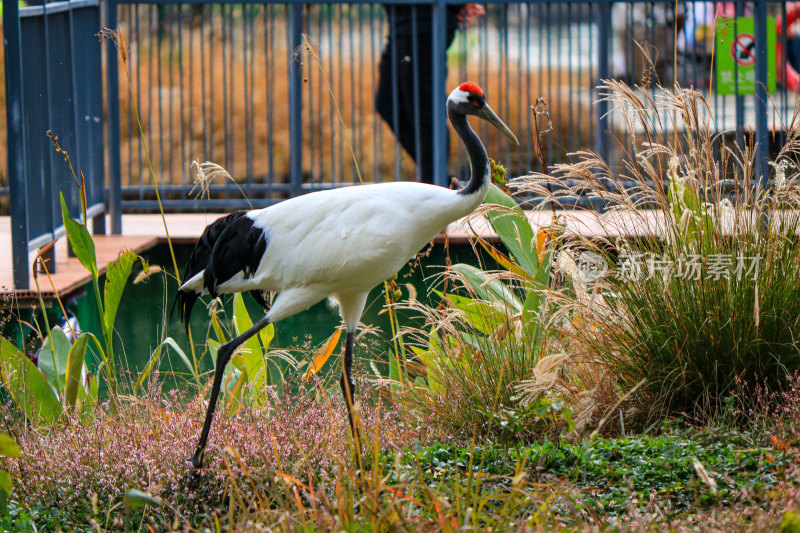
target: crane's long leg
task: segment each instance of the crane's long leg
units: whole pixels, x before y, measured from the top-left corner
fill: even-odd
[[[347,408],[351,429],[354,439],[358,439],[358,434],[357,423],[354,417],[354,401],[355,385],[353,381],[351,371],[353,355],[354,335],[355,331],[347,331],[345,351],[343,365],[343,372],[340,380],[340,384]]]
[[[203,457],[220,389],[225,367],[230,360],[236,348],[245,342],[263,328],[269,324],[269,319],[265,317],[240,335],[219,347],[217,355],[217,359],[214,379],[205,418],[204,424],[198,444],[194,453],[189,460],[193,468],[202,468]]]

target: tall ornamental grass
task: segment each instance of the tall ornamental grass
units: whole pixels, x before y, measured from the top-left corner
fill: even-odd
[[[800,189],[797,184],[800,117],[796,111],[786,129],[788,141],[770,164],[770,176],[763,182],[754,175],[755,147],[751,139],[739,147],[729,135],[717,134],[713,116],[703,96],[689,89],[643,91],[611,80],[601,88],[625,124],[627,137],[619,143],[615,168],[592,152],[574,153],[574,161],[554,166],[553,176],[533,175],[520,179],[519,187],[558,203],[586,191],[605,205],[606,211],[593,217],[607,238],[589,239],[568,230],[576,212],[563,214],[567,227],[558,262],[575,281],[569,291],[561,291],[563,326],[571,338],[571,352],[581,360],[608,365],[623,391],[633,391],[651,415],[716,410],[737,379],[777,387],[784,377],[800,368],[800,248],[798,244]],[[586,276],[587,257],[594,258],[593,272],[602,271],[603,277]]]

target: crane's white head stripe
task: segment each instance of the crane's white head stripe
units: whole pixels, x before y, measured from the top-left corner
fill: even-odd
[[[460,104],[461,103],[468,103],[468,98],[472,94],[459,88],[455,88],[451,93],[448,99],[454,103]]]

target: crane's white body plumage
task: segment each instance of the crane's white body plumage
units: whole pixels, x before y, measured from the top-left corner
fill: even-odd
[[[459,195],[456,191],[428,184],[401,182],[366,185],[316,192],[246,213],[255,227],[266,233],[269,244],[254,273],[247,278],[242,271],[216,288],[219,294],[259,290],[280,293],[268,314],[271,321],[276,321],[303,310],[329,296],[337,300],[348,328],[356,326],[368,291],[397,272],[423,247],[451,222],[471,213],[484,199],[489,182],[485,179],[482,190],[476,194]],[[184,283],[180,290],[204,293],[202,271]]]

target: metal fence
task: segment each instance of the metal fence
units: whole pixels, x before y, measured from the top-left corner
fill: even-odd
[[[121,231],[121,212],[156,209],[150,166],[167,211],[217,210],[266,205],[303,192],[370,181],[426,179],[446,186],[451,175],[463,180],[469,173],[466,155],[454,135],[448,138],[444,102],[448,90],[467,79],[483,87],[492,106],[518,136],[522,146],[514,147],[485,124],[475,124],[491,156],[505,164],[513,176],[540,169],[533,145],[531,106],[546,104],[544,151],[548,165],[565,160],[574,150],[595,149],[613,166],[628,143],[618,112],[599,98],[597,87],[601,79],[616,78],[640,84],[651,92],[656,84],[692,86],[707,96],[718,131],[741,141],[753,134],[759,146],[756,176],[767,176],[767,148],[792,115],[798,93],[783,69],[791,50],[787,20],[793,20],[796,4],[757,2],[730,3],[653,1],[485,2],[487,13],[466,24],[455,24],[460,5],[451,0],[427,0],[333,3],[324,2],[282,3],[261,0],[207,3],[202,0],[106,0],[102,26],[119,28],[128,50],[122,63],[113,42],[106,40],[107,198],[112,233]],[[753,47],[747,51],[755,60],[756,95],[726,96],[708,88],[713,79],[712,56],[728,51],[715,50],[712,29],[718,14],[748,16],[754,18]],[[189,164],[192,160],[218,162],[233,178],[198,185]],[[777,92],[767,95],[768,29],[777,26]],[[100,20],[93,20],[80,36],[88,49],[96,46]],[[376,112],[376,93],[383,82],[390,92],[383,94],[384,109]],[[407,122],[413,130],[401,144],[396,134]],[[51,62],[40,78],[62,76]],[[49,96],[61,90],[61,82],[41,87]],[[23,54],[33,54],[38,42],[32,36]],[[42,122],[65,138],[71,123],[54,128]],[[37,162],[24,159],[25,172],[35,172]],[[75,54],[75,62],[92,56],[93,68],[99,68],[96,56]],[[75,14],[71,15],[72,40],[78,39]],[[41,152],[42,161],[54,161],[54,152]],[[40,186],[30,179],[26,183],[31,195]],[[56,2],[39,8],[55,14]],[[644,62],[642,49],[648,51],[653,62]],[[81,168],[92,165],[81,155]],[[408,152],[417,152],[417,165]]]
[[[447,138],[444,105],[446,91],[467,78],[483,86],[492,105],[522,140],[518,149],[480,123],[478,128],[491,156],[507,165],[514,176],[539,168],[532,144],[531,107],[542,97],[548,105],[552,129],[544,138],[548,163],[558,162],[577,149],[596,149],[612,164],[623,127],[612,109],[598,100],[597,83],[613,77],[633,82],[671,86],[674,80],[706,93],[719,131],[740,135],[757,132],[764,147],[768,130],[780,129],[794,108],[796,96],[780,85],[776,94],[741,97],[709,93],[713,37],[709,34],[721,4],[702,2],[650,2],[507,2],[486,4],[487,14],[460,26],[448,48],[447,25],[458,5],[446,1],[409,3],[290,4],[255,2],[210,4],[119,0],[117,23],[129,40],[129,79],[120,74],[119,94],[108,105],[120,104],[120,173],[122,184],[119,209],[153,209],[155,200],[144,150],[129,95],[137,97],[145,140],[169,209],[218,209],[267,204],[301,192],[367,181],[428,178],[423,169],[429,168],[434,182],[445,185],[450,175],[462,178],[470,172],[459,142]],[[396,110],[409,97],[419,100],[422,84],[431,84],[435,106],[412,105],[415,143],[422,153],[430,143],[433,161],[416,165],[393,133],[410,107],[382,118],[376,111],[375,96],[381,81],[381,54],[400,40],[391,39],[404,17],[414,23],[408,63],[420,66],[429,54],[433,68],[427,75],[395,65],[387,72],[397,90],[388,98]],[[730,14],[755,16],[758,41],[767,23],[767,13],[786,21],[786,4],[743,3],[724,5]],[[198,188],[188,162],[211,160],[225,167],[234,179]],[[400,79],[410,74],[419,77],[410,97]],[[652,55],[652,65],[645,64],[638,43]],[[780,27],[778,42],[787,49],[787,31]],[[758,80],[765,84],[768,73],[757,70]]]
[[[59,145],[69,154],[75,169],[82,169],[86,185],[87,216],[95,218],[94,231],[104,232],[104,185],[103,104],[101,46],[96,36],[100,15],[99,0],[79,0],[49,3],[18,8],[16,0],[5,0],[3,4],[6,70],[7,149],[8,165],[7,174],[15,288],[27,289],[29,276],[29,252],[48,244],[64,234],[60,202],[61,193],[72,215],[77,217],[81,210],[80,190],[63,157],[57,153],[47,131],[57,137]],[[52,273],[56,265],[51,261],[48,267]],[[55,257],[52,249],[48,257]]]

